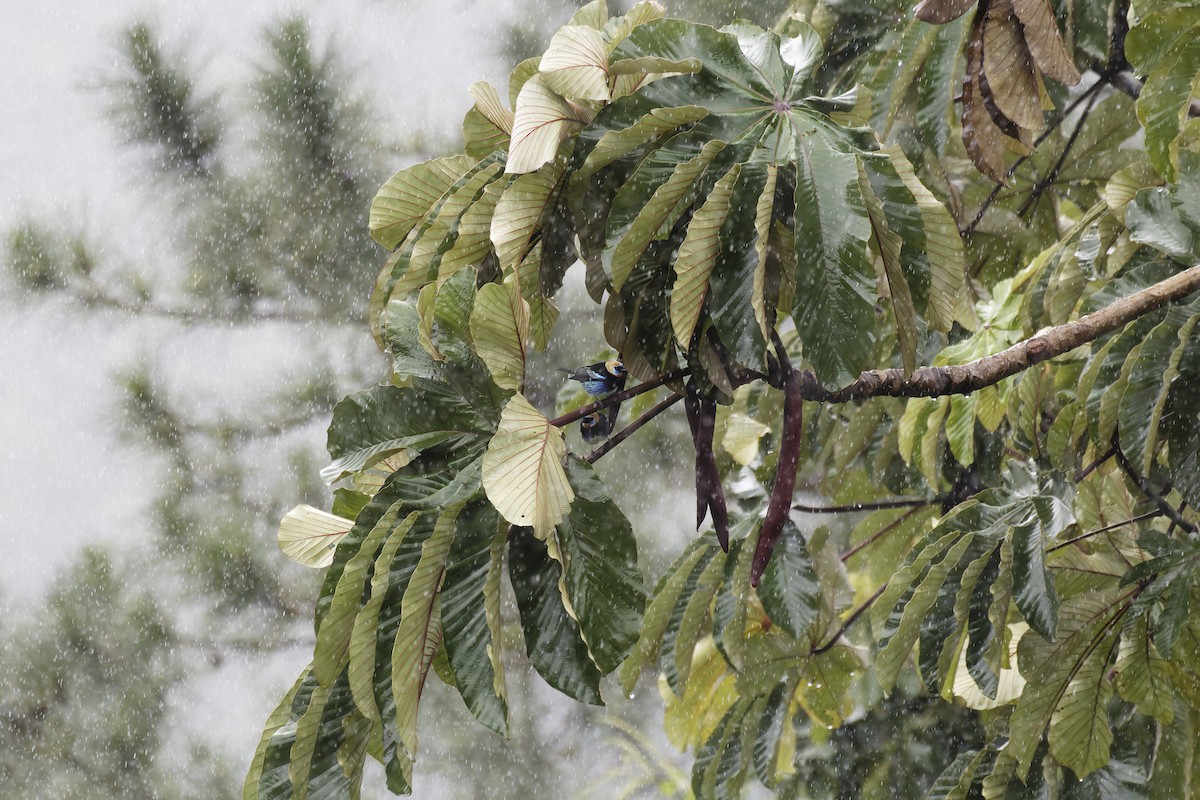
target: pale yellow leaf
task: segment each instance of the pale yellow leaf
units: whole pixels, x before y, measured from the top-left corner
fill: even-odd
[[[989,698],[980,690],[969,672],[966,662],[966,637],[963,637],[953,681],[953,694],[969,708],[976,710],[991,710],[1015,702],[1023,693],[1026,681],[1021,675],[1017,663],[1017,650],[1020,640],[1029,629],[1027,623],[1021,622],[1008,625],[1011,637],[1008,649],[1010,667],[1000,669],[998,673],[998,685],[995,698]]]
[[[670,319],[677,340],[684,349],[689,347],[707,295],[710,277],[721,248],[720,233],[730,208],[730,198],[740,173],[740,165],[736,164],[719,179],[703,204],[693,215],[675,263],[676,276],[670,300]]]
[[[539,71],[546,86],[563,97],[606,102],[609,98],[607,66],[607,51],[602,32],[594,27],[580,26],[565,26],[555,33],[539,64]]]
[[[543,75],[539,73],[528,79],[522,87],[516,101],[514,121],[506,172],[519,174],[531,172],[554,159],[561,141],[590,120],[591,114],[561,97],[548,86]]]
[[[299,505],[288,512],[282,519],[278,530],[277,541],[282,552],[290,559],[304,566],[315,568],[327,567],[332,563],[337,545],[353,526],[353,521],[320,510],[308,505]]]
[[[530,311],[529,304],[522,298],[516,276],[511,274],[502,284],[488,283],[478,290],[469,323],[471,337],[477,354],[488,368],[496,384],[502,388],[520,391],[524,381],[526,345],[529,333]]]
[[[512,111],[504,107],[496,89],[486,81],[479,81],[471,86],[468,90],[480,113],[499,129],[506,133],[511,134],[514,120],[514,115]]]
[[[563,166],[555,162],[533,172],[519,176],[506,187],[499,199],[491,219],[490,238],[496,252],[502,271],[507,272],[515,268],[529,253],[533,246],[534,234],[538,231],[543,214],[554,200],[556,188],[563,173]]]
[[[726,419],[726,427],[722,442],[722,446],[739,465],[748,466],[758,457],[760,440],[771,430],[768,426],[743,413],[730,413]]]
[[[569,511],[574,493],[568,481],[564,465],[566,449],[562,431],[554,426],[520,394],[515,394],[505,407],[496,434],[491,441],[482,463],[483,486],[488,498],[504,518],[514,525],[532,527],[539,539],[546,540]]]

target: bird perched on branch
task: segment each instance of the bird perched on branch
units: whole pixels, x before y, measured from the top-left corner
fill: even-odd
[[[627,374],[624,366],[618,357],[605,361],[573,369],[559,368],[559,371],[566,373],[570,379],[579,381],[588,394],[598,399],[602,399],[622,390],[625,385]]]
[[[597,399],[603,399],[621,391],[625,385],[627,373],[623,364],[618,357],[573,369],[559,368],[559,371],[566,373],[570,379],[580,382],[587,393]],[[613,431],[619,411],[619,404],[593,412],[581,418],[580,431],[585,442],[590,443],[607,438]]]
[[[588,443],[596,442],[607,438],[614,430],[617,413],[617,407],[611,407],[594,412],[583,417],[580,421],[580,430],[583,440]]]

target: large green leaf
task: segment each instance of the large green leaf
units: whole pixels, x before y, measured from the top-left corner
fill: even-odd
[[[556,539],[565,571],[564,586],[572,615],[578,623],[592,659],[604,675],[616,669],[631,651],[639,637],[646,592],[637,562],[637,549],[632,527],[587,463],[572,457],[568,464],[568,474],[576,496],[569,516],[558,526]]]
[[[383,185],[372,204],[369,225],[372,236],[388,250],[394,249],[427,214],[450,188],[474,163],[469,156],[453,156],[427,161],[399,171]]]
[[[486,365],[494,380],[501,388],[520,391],[524,384],[526,351],[530,322],[530,306],[522,297],[517,279],[511,278],[500,284],[486,284],[477,292],[470,323],[471,337],[477,353]]]
[[[348,649],[355,619],[369,569],[388,537],[402,537],[411,521],[398,522],[404,502],[400,501],[392,505],[374,525],[342,570],[330,601],[329,611],[320,622],[314,656],[314,673],[323,686],[331,685],[348,661]]]
[[[417,711],[426,678],[442,641],[440,606],[440,588],[445,573],[447,557],[455,534],[455,521],[462,508],[461,504],[455,504],[438,513],[432,534],[422,544],[420,558],[405,588],[401,604],[401,617],[391,653],[392,693],[395,705],[397,735],[406,755],[415,762],[417,750]]]
[[[1059,639],[1051,644],[1035,634],[1023,637],[1018,656],[1023,674],[1027,680],[1026,689],[1017,703],[1010,722],[1010,743],[998,758],[998,765],[1007,765],[1006,770],[997,770],[997,779],[1015,767],[1017,777],[1024,778],[1043,733],[1058,712],[1058,724],[1051,728],[1050,746],[1083,775],[1094,768],[1107,747],[1106,736],[1101,727],[1107,728],[1107,707],[1099,702],[1107,663],[1115,651],[1119,626],[1114,624],[1128,607],[1121,602],[1128,597],[1097,591],[1066,601],[1060,611]]]
[[[709,279],[721,249],[720,230],[730,209],[730,198],[741,167],[735,164],[716,184],[702,206],[696,211],[680,249],[675,265],[677,275],[671,296],[671,319],[676,338],[685,348],[689,345],[696,327],[707,292]]]
[[[1148,74],[1137,103],[1137,114],[1145,130],[1146,150],[1157,172],[1170,179],[1176,175],[1176,165],[1172,156],[1172,145],[1189,113],[1191,100],[1195,93],[1195,82],[1200,70],[1200,38],[1195,35],[1198,27],[1194,26],[1186,32],[1176,30],[1171,33],[1178,38],[1161,56]]]
[[[676,560],[660,579],[653,592],[643,618],[641,632],[634,648],[621,666],[620,677],[622,688],[627,692],[632,691],[643,669],[655,662],[665,632],[677,603],[689,584],[692,574],[697,568],[702,569],[721,551],[715,541],[696,539]]]
[[[1035,476],[1015,467],[1008,476],[1008,486],[985,491],[956,507],[926,537],[892,579],[873,609],[873,622],[881,647],[876,664],[882,686],[891,687],[916,640],[921,639],[921,667],[928,683],[935,689],[953,680],[961,633],[952,638],[956,631],[966,631],[970,673],[987,696],[995,697],[995,676],[1002,654],[995,641],[1002,618],[992,607],[994,601],[1006,610],[1008,593],[1030,626],[1048,640],[1055,639],[1059,601],[1045,557],[1046,547],[1074,524],[1070,486],[1053,474]]]
[[[578,624],[565,607],[559,586],[562,573],[561,563],[550,557],[544,544],[526,528],[516,528],[509,545],[509,571],[519,610],[526,648],[531,664],[547,683],[571,697],[585,703],[602,704],[599,684],[602,674],[589,655]]]
[[[686,74],[661,78],[605,108],[580,136],[572,160],[572,196],[581,229],[588,223],[589,196],[604,193],[602,177],[609,172],[625,176],[610,203],[600,203],[605,226],[600,251],[614,288],[621,291],[643,271],[657,271],[661,259],[680,247],[678,296],[672,299],[676,334],[686,350],[693,331],[704,329],[705,306],[726,349],[741,363],[762,367],[774,294],[764,298],[764,263],[793,263],[796,302],[787,306],[801,331],[806,357],[831,381],[851,377],[868,364],[872,350],[862,332],[874,331],[877,284],[865,252],[870,231],[858,181],[857,160],[876,147],[868,131],[841,126],[833,118],[852,109],[855,97],[813,97],[808,78],[821,57],[821,41],[807,25],[792,19],[778,35],[741,22],[717,30],[676,20],[657,20],[639,27],[612,52],[612,62],[662,70],[669,63]],[[910,199],[919,193],[916,227],[893,216],[902,207],[888,202],[883,212],[905,240],[904,257],[922,261],[906,278],[929,286],[930,260],[936,258],[937,324],[944,327],[962,262],[955,263],[956,230],[909,169],[895,182]],[[773,256],[768,241],[773,219],[795,229],[786,259]],[[754,304],[760,325],[745,325],[745,301]],[[632,297],[627,297],[622,312],[630,328]],[[795,187],[792,195],[780,197],[775,186]],[[776,180],[780,168],[788,170],[788,178]]]
[[[508,719],[507,694],[504,676],[500,610],[501,580],[508,527],[488,502],[476,501],[467,505],[459,515],[457,522],[458,531],[450,550],[444,586],[441,593],[441,619],[445,646],[458,690],[467,706],[480,722],[500,734],[506,734]]]
[[[797,162],[795,244],[798,261],[795,303],[791,312],[804,345],[805,357],[823,379],[844,383],[853,378],[868,364],[873,343],[870,334],[875,327],[876,282],[874,270],[866,258],[865,249],[871,230],[858,182],[858,171],[855,156],[836,150],[825,138],[797,136]]]
[[[768,565],[758,589],[764,609],[772,621],[794,638],[805,639],[808,635],[808,628],[817,616],[817,595],[819,587],[812,560],[806,548],[804,539],[794,524],[787,520],[771,561]]]

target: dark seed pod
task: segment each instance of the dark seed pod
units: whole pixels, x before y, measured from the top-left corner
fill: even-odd
[[[803,398],[798,373],[789,368],[785,382],[784,414],[780,452],[775,484],[772,492],[752,563],[750,577],[751,585],[757,587],[766,568],[790,511],[795,481],[803,438]]]
[[[713,445],[716,417],[716,403],[714,399],[700,394],[691,383],[684,403],[692,433],[696,460],[697,528],[701,526],[707,513],[711,511],[718,540],[724,550],[728,553],[729,541],[728,512],[722,488]]]

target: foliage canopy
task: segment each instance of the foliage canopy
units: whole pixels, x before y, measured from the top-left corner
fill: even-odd
[[[652,1],[615,18],[596,0],[556,33],[545,53],[512,71],[506,106],[495,87],[476,83],[464,125],[465,153],[407,167],[388,179],[371,205],[370,232],[390,253],[370,297],[370,328],[393,366],[388,381],[344,398],[332,414],[326,479],[347,481],[330,513],[299,509],[280,528],[290,554],[327,570],[317,606],[314,658],[268,722],[245,785],[245,798],[355,796],[367,755],[384,763],[392,791],[411,791],[420,696],[431,672],[455,687],[476,719],[501,735],[508,730],[500,594],[508,574],[530,663],[551,686],[584,703],[602,703],[601,678],[615,671],[627,692],[647,667],[661,675],[671,739],[696,751],[691,788],[697,797],[735,796],[752,777],[783,796],[821,796],[822,779],[808,752],[887,707],[893,692],[938,698],[974,710],[978,733],[918,788],[933,797],[1141,796],[1182,797],[1191,792],[1200,708],[1200,516],[1200,340],[1193,334],[1200,317],[1200,131],[1192,115],[1200,9],[1151,3],[1078,8],[1063,38],[1050,0],[927,0],[893,29],[857,29],[851,3],[812,6],[768,31],[742,21],[718,29],[670,18]],[[635,532],[590,465],[679,399],[693,431],[699,523],[711,512],[714,531],[697,537],[649,592],[638,568]],[[589,294],[604,306],[605,336],[638,385],[552,419],[524,394],[529,361],[556,335],[555,294],[580,260]],[[584,458],[570,451],[562,427],[593,411],[657,389],[663,400]],[[855,513],[853,525],[800,526],[799,513]],[[839,505],[797,504],[796,484]],[[885,761],[859,787],[890,780]],[[1140,132],[1146,148],[1120,146]]]

